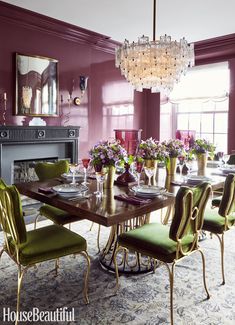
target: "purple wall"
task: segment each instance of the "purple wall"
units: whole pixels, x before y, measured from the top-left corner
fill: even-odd
[[[117,43],[110,40],[105,36],[92,32],[10,5],[0,1],[0,51],[1,55],[0,64],[0,124],[2,123],[3,101],[3,93],[7,92],[7,104],[6,125],[27,125],[33,117],[14,116],[15,96],[15,53],[36,55],[54,58],[59,61],[59,89],[60,117],[43,118],[48,125],[81,125],[80,150],[80,157],[86,156],[89,148],[99,139],[105,139],[114,136],[113,128],[143,129],[142,137],[145,137],[145,93],[138,93],[133,91],[131,86],[120,76],[120,70],[115,68],[114,59],[114,49]],[[73,87],[72,97],[80,96],[79,81],[79,75],[89,76],[88,87],[80,106],[68,105],[68,99]]]

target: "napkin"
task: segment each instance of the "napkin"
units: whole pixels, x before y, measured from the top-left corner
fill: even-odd
[[[146,199],[138,198],[133,196],[129,196],[122,194],[124,195],[116,195],[113,197],[117,200],[126,202],[130,204],[137,205],[146,204],[151,202],[151,199]]]
[[[44,194],[50,194],[54,193],[53,189],[50,187],[39,187],[38,190],[38,192],[40,192]]]

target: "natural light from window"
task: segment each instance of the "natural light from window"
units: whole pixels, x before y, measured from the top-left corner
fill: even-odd
[[[229,82],[229,71],[227,62],[225,63],[214,64],[192,68],[179,84],[176,85],[168,100],[161,105],[160,140],[168,139],[175,136],[176,130],[192,130],[196,131],[196,138],[204,138],[213,142],[216,146],[216,151],[222,151],[227,152],[228,120],[228,104]],[[164,127],[169,124],[169,128]]]

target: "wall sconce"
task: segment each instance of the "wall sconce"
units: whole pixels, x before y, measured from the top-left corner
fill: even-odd
[[[81,91],[81,93],[80,97],[74,97],[73,101],[74,105],[79,106],[87,88],[88,77],[83,76],[79,76],[80,80],[79,86]]]

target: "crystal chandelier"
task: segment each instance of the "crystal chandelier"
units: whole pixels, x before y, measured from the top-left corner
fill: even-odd
[[[186,73],[188,66],[192,67],[194,64],[194,44],[188,44],[184,37],[178,42],[172,40],[170,36],[161,36],[159,40],[155,40],[156,12],[156,0],[153,0],[153,41],[149,41],[149,37],[143,36],[139,38],[137,43],[131,43],[127,40],[119,47],[116,50],[116,67],[120,68],[122,75],[133,85],[135,90],[139,91],[143,91],[143,88],[151,89],[152,92],[163,92],[168,95],[172,90],[174,85],[180,80],[181,75]]]

